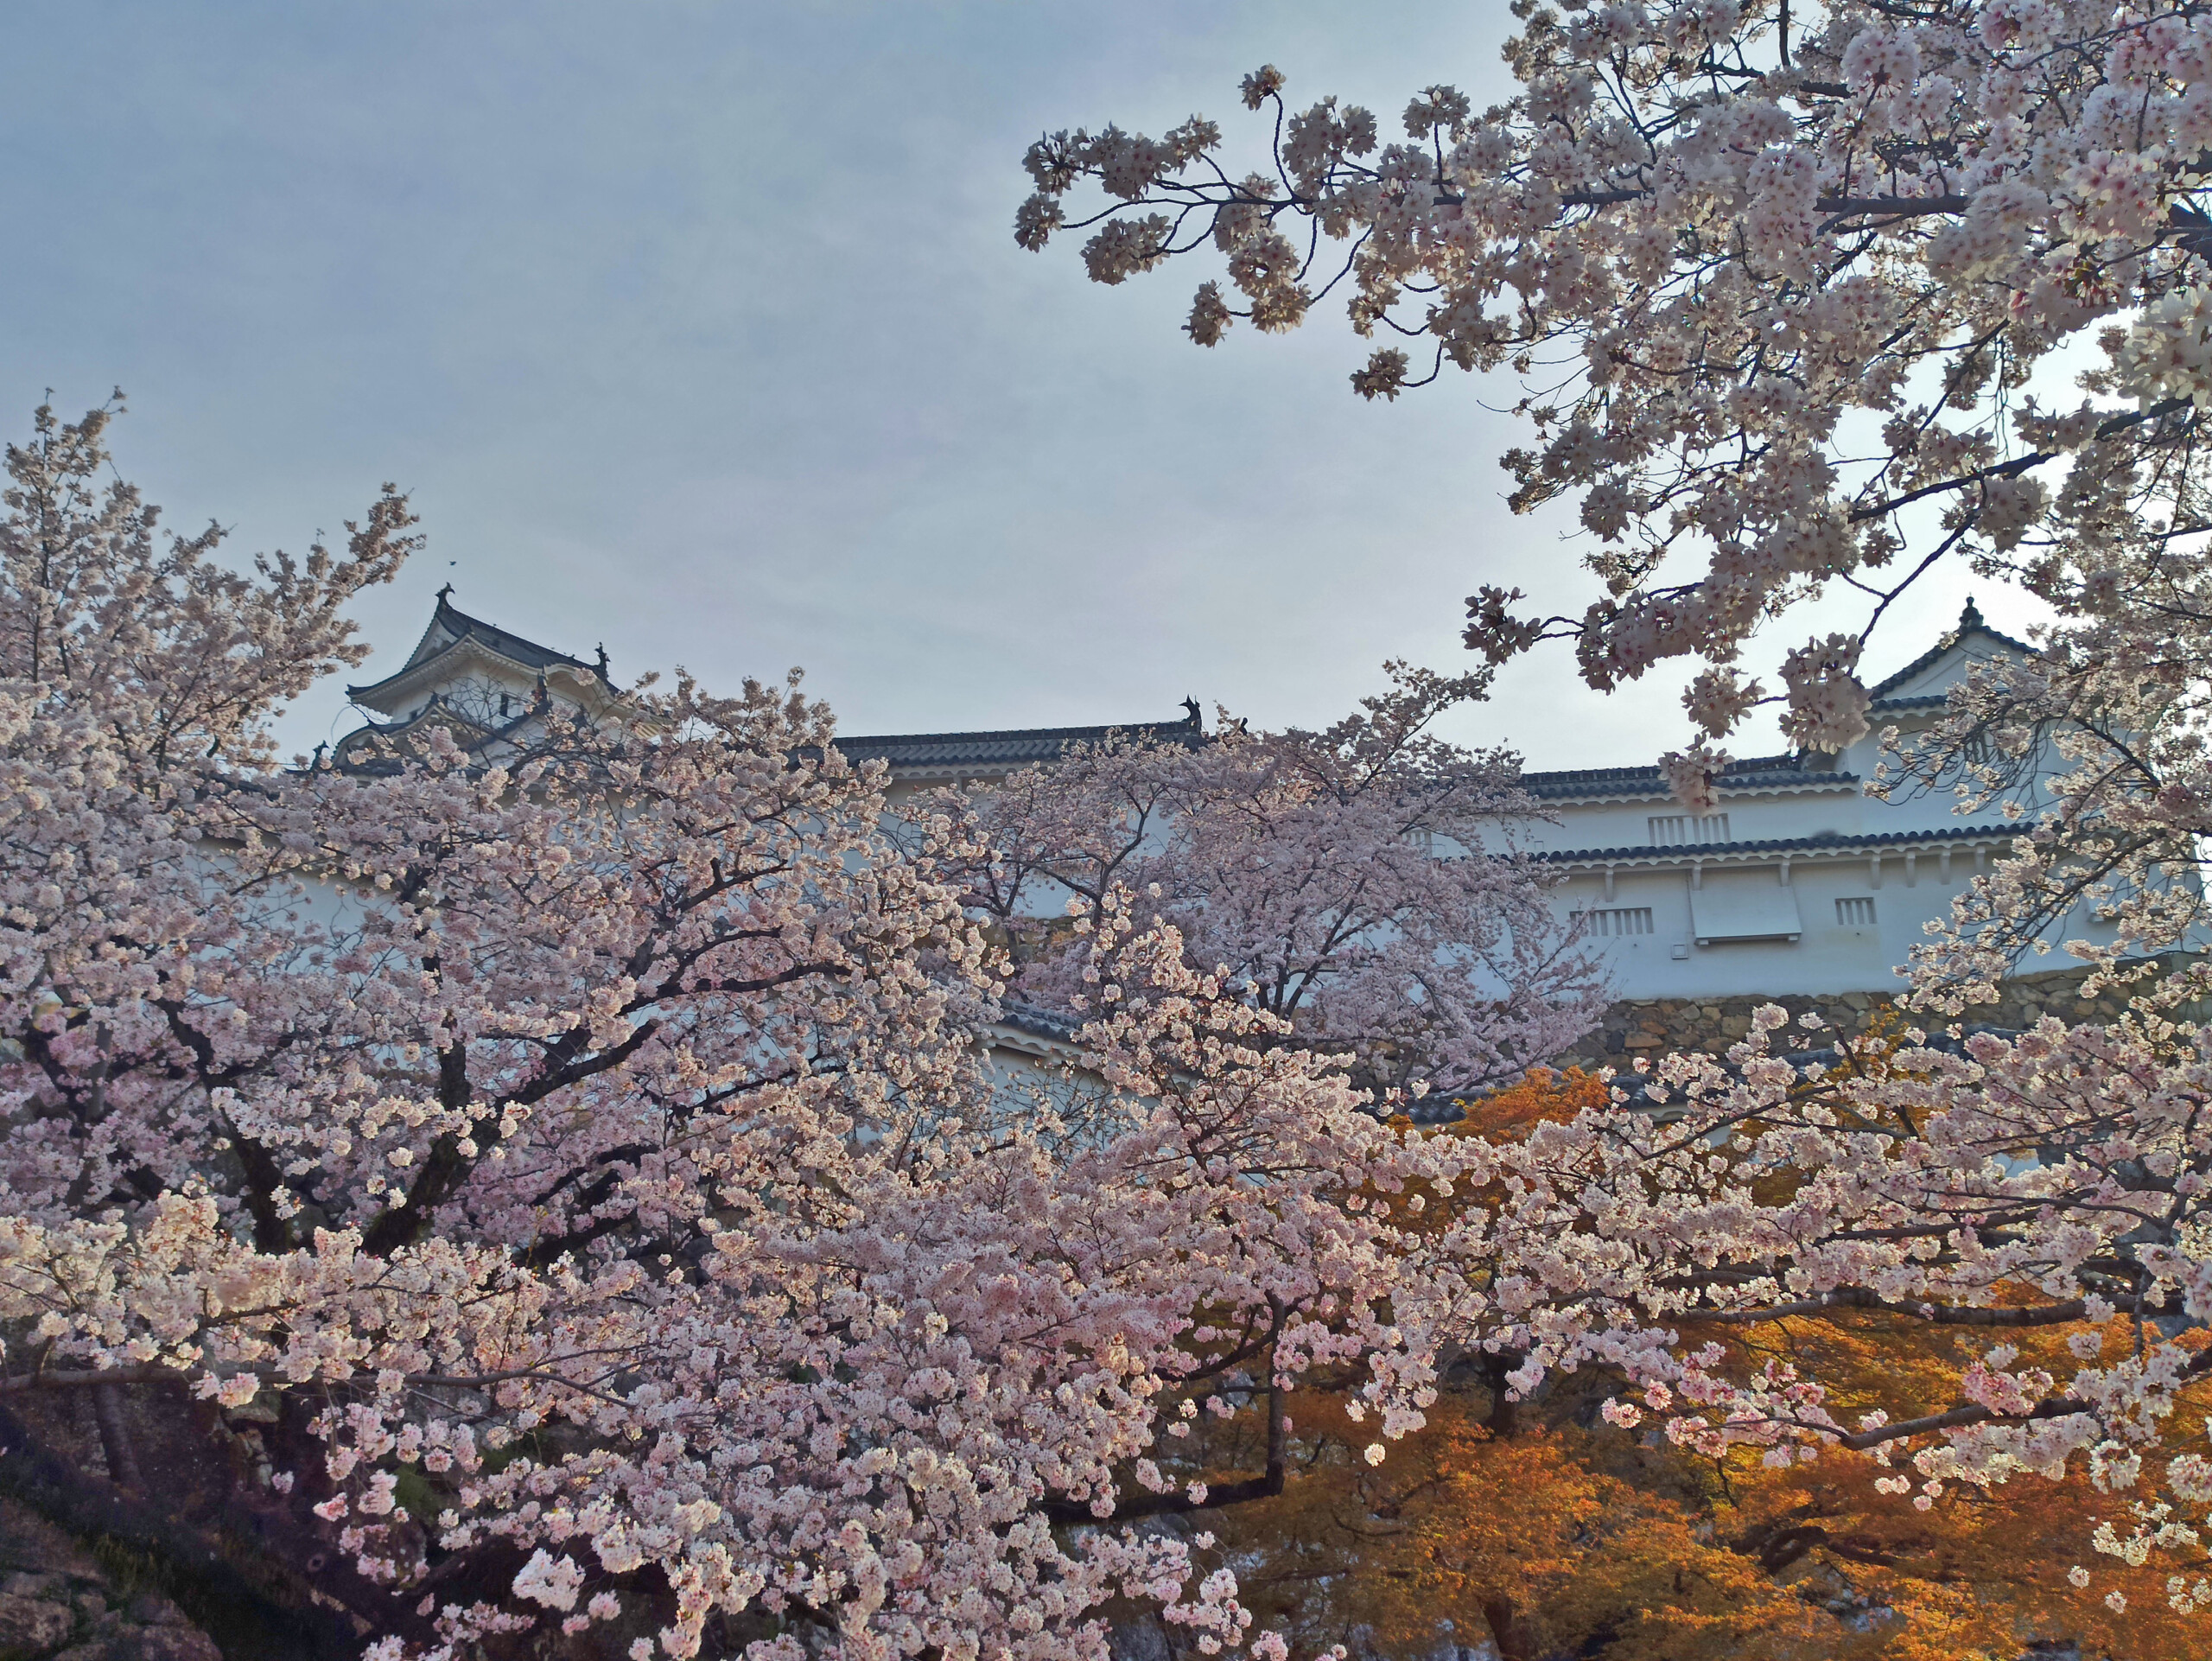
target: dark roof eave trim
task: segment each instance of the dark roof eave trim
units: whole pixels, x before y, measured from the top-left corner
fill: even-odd
[[[1120,737],[1194,746],[1205,741],[1204,729],[1188,719],[1179,722],[1142,722],[1100,726],[1012,729],[935,734],[868,735],[836,739],[836,748],[851,761],[882,760],[894,767],[1007,767],[1055,759],[1074,746]]]
[[[1971,599],[1963,608],[1958,625],[1927,652],[1870,690],[1870,697],[1878,704],[1891,690],[1933,666],[1971,634],[1979,634],[2027,658],[2039,656],[2033,646],[1991,628],[1983,620]]]
[[[1724,859],[1732,856],[1804,853],[1851,853],[1944,843],[1976,842],[2009,842],[2028,833],[2025,830],[2008,825],[1950,828],[1847,836],[1833,833],[1798,837],[1675,846],[1632,846],[1602,849],[1539,850],[1533,856],[1538,862],[1558,864]]]
[[[1856,796],[1861,793],[1859,776],[1848,771],[1746,778],[1724,777],[1713,781],[1715,790],[1732,796],[1799,792],[1835,791]],[[1648,800],[1670,797],[1673,792],[1662,781],[1645,785],[1624,781],[1573,786],[1533,786],[1524,784],[1521,786],[1539,801],[1600,800],[1605,799]]]

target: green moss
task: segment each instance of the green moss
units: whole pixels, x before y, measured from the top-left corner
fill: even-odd
[[[438,1514],[452,1504],[449,1496],[442,1492],[418,1465],[403,1465],[397,1471],[394,1493],[397,1505],[419,1524],[427,1529],[435,1529]]]

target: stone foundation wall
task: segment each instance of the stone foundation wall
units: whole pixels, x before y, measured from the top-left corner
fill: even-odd
[[[1592,1068],[1681,1051],[1719,1053],[1750,1033],[1751,1011],[1763,1004],[1777,1003],[1795,1016],[1815,1010],[1831,1028],[1847,1036],[1863,1032],[1891,1002],[1890,994],[1852,992],[1822,996],[1782,995],[1720,999],[1625,1000],[1608,1008],[1599,1028],[1559,1059],[1559,1064]],[[2123,995],[2110,990],[2091,1001],[2077,995],[2088,970],[2080,966],[2019,977],[2005,983],[1994,1002],[1972,1007],[1959,1018],[1964,1023],[2022,1028],[2047,1014],[2075,1022],[2112,1020],[2126,1003]]]
[[[77,1543],[12,1501],[0,1499],[0,1656],[10,1661],[222,1661],[221,1652],[205,1632],[190,1624],[174,1603],[151,1586],[132,1585],[129,1575],[96,1559]]]

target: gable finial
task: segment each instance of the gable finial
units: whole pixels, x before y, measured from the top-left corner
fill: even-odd
[[[452,585],[449,581],[437,591],[435,598],[439,604],[442,605],[447,602],[452,591]]]
[[[608,655],[602,641],[596,648],[596,671],[599,678],[605,681],[609,680],[609,663]]]
[[[1187,713],[1188,724],[1194,729],[1202,726],[1202,713],[1201,707],[1194,697],[1187,697],[1181,702]]]
[[[1986,627],[1986,623],[1973,598],[1969,596],[1966,601],[1959,620],[1958,628],[1962,633],[1966,629]]]

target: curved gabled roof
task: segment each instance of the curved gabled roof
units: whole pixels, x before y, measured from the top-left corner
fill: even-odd
[[[435,693],[419,710],[389,722],[370,722],[340,737],[331,754],[332,764],[342,770],[374,773],[391,770],[397,765],[387,757],[365,762],[353,759],[354,751],[374,740],[397,741],[419,729],[435,724],[465,734],[470,748],[493,743],[520,732],[542,713],[540,707],[528,706],[507,720],[487,722],[481,716],[466,710]]]
[[[1071,1043],[1088,1018],[1072,1010],[1060,1011],[1027,1002],[1008,999],[1001,1001],[1001,1023],[1033,1035]]]
[[[603,650],[594,665],[528,640],[460,611],[449,602],[450,585],[439,590],[434,618],[412,653],[398,671],[376,683],[346,688],[349,698],[372,703],[382,693],[403,682],[416,671],[465,642],[470,642],[525,670],[541,671],[558,666],[592,675],[612,689]]]
[[[1978,634],[2025,658],[2037,655],[2033,646],[1989,627],[1971,598],[1965,604],[1955,628],[1941,638],[1930,649],[1869,690],[1873,703],[1895,707],[1920,703],[1921,699],[1891,699],[1887,695],[1932,668],[1970,634]]]

